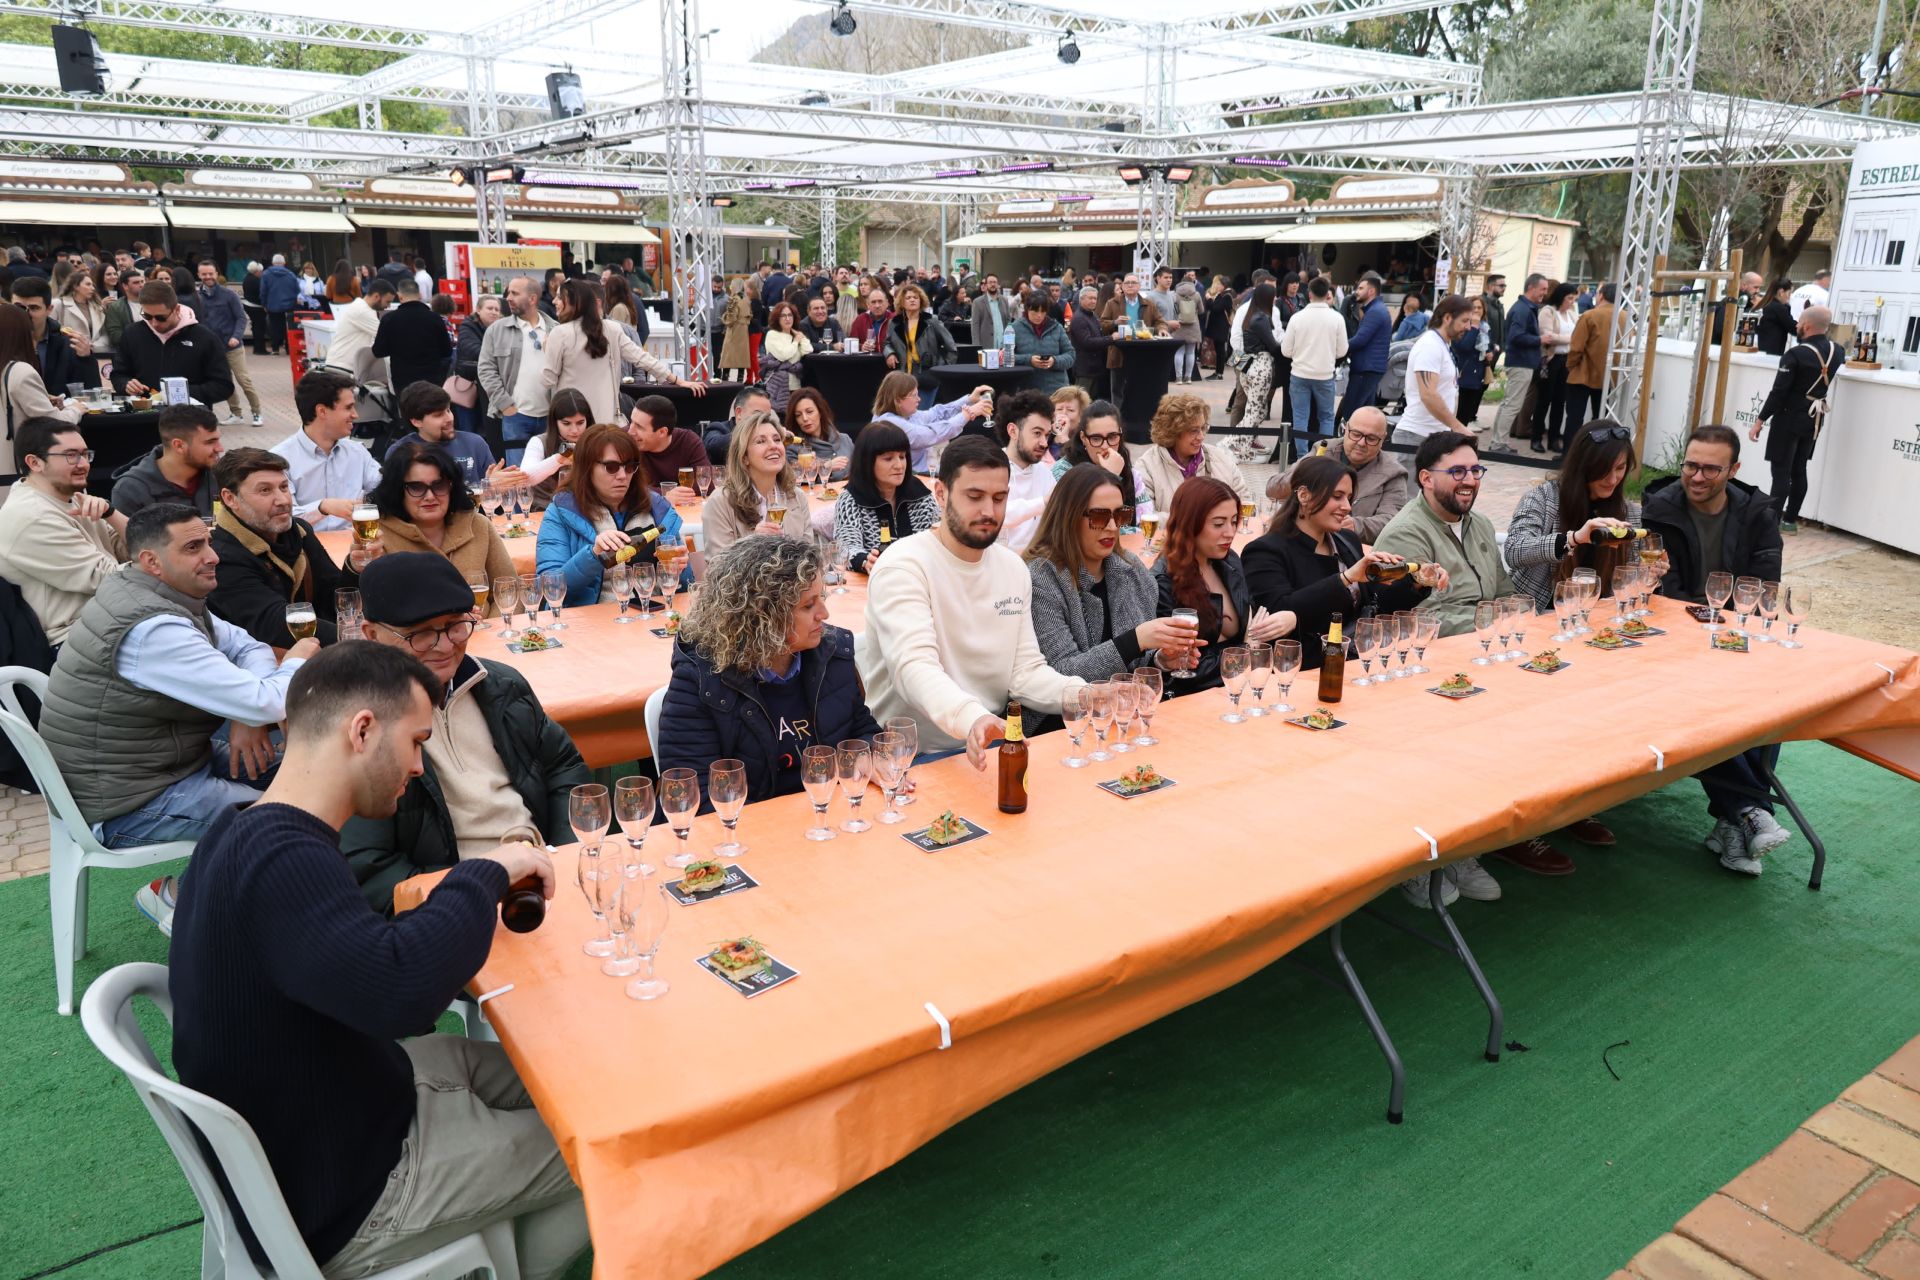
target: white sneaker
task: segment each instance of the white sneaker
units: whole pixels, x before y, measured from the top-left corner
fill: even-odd
[[[257,426],[263,425],[264,419],[263,413],[255,411],[252,415],[252,425]]]
[[[1739,823],[1748,853],[1756,859],[1792,840],[1792,833],[1778,823],[1771,813],[1757,806],[1744,809],[1739,816]]]
[[[1719,859],[1720,865],[1729,871],[1751,877],[1759,877],[1763,871],[1763,864],[1757,859],[1746,855],[1740,847],[1735,846],[1722,853]]]
[[[1708,850],[1717,855],[1724,854],[1730,846],[1744,854],[1745,838],[1739,826],[1725,819],[1716,819],[1715,826],[1703,842]]]
[[[233,425],[242,423],[244,419],[241,414],[235,411],[229,410],[221,417],[221,425]]]
[[[1460,896],[1474,901],[1497,901],[1501,896],[1501,889],[1497,882],[1483,867],[1476,858],[1469,857],[1452,864],[1445,871],[1445,876],[1458,890]]]
[[[153,922],[163,935],[170,938],[173,918],[176,902],[176,877],[165,876],[156,879],[136,892],[136,907]]]
[[[1401,890],[1408,902],[1421,909],[1431,909],[1431,905],[1427,875],[1418,875],[1402,883]],[[1459,900],[1460,891],[1448,875],[1443,874],[1440,885],[1442,906],[1450,906]]]

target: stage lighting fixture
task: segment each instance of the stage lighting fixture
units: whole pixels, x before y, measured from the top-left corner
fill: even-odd
[[[1060,43],[1057,50],[1057,56],[1063,64],[1072,65],[1079,61],[1081,52],[1076,42],[1071,36],[1067,36]]]
[[[1191,180],[1196,170],[1192,165],[1172,165],[1166,167],[1162,172],[1167,181],[1174,184],[1185,184]]]
[[[1136,185],[1143,181],[1146,175],[1146,171],[1143,167],[1136,165],[1128,165],[1119,167],[1118,174],[1127,185]]]
[[[842,0],[831,19],[829,25],[830,30],[836,35],[843,37],[850,37],[857,30],[857,23],[847,4]]]
[[[735,198],[730,195],[714,195],[709,198],[708,202],[709,206],[722,209],[734,207],[736,203]]]

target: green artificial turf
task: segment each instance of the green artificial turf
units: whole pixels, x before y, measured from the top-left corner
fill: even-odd
[[[1100,1050],[1011,1096],[722,1270],[730,1280],[848,1277],[1553,1277],[1602,1277],[1920,1030],[1920,872],[1908,834],[1914,785],[1825,746],[1789,746],[1782,769],[1834,854],[1823,893],[1807,892],[1805,842],[1781,849],[1759,883],[1723,874],[1697,843],[1707,824],[1698,787],[1685,782],[1609,813],[1620,847],[1575,853],[1577,875],[1548,881],[1490,864],[1507,897],[1457,906],[1456,916],[1508,1009],[1507,1038],[1529,1047],[1483,1062],[1484,1013],[1463,972],[1446,958],[1364,917],[1349,924],[1348,944],[1410,1071],[1405,1124],[1385,1124],[1386,1068],[1347,1000],[1283,964]],[[0,885],[0,1003],[8,1033],[0,1047],[0,1119],[10,1156],[0,1177],[0,1280],[14,1280],[197,1216],[197,1208],[150,1121],[70,1020],[54,1016],[44,879]],[[93,952],[81,965],[82,984],[116,962],[164,958],[163,943],[130,906],[139,875],[97,876]],[[198,1266],[199,1230],[195,1226],[102,1254],[60,1273],[72,1277],[190,1276]]]

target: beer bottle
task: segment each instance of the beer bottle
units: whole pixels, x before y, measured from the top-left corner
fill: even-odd
[[[1325,703],[1338,703],[1341,699],[1343,688],[1345,649],[1342,618],[1336,617],[1331,621],[1324,648],[1323,663],[1319,676],[1318,691],[1318,701]]]
[[[525,933],[538,929],[544,920],[545,901],[540,878],[536,875],[525,877],[512,883],[501,900],[500,907],[501,922],[510,932]]]
[[[1643,528],[1620,526],[1605,526],[1595,529],[1592,536],[1596,540],[1605,540],[1622,541],[1643,539],[1648,536],[1649,531]]]
[[[1367,567],[1367,578],[1370,583],[1385,584],[1399,581],[1411,575],[1418,573],[1422,567],[1421,562],[1403,561],[1391,564],[1376,562],[1370,562]]]
[[[1008,707],[1004,740],[998,751],[998,807],[1002,813],[1015,814],[1026,812],[1028,800],[1025,778],[1027,770],[1029,749],[1024,739],[1021,704],[1014,700]]]

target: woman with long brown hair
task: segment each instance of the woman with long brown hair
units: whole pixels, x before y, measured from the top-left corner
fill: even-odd
[[[709,555],[716,555],[734,542],[752,534],[779,534],[804,540],[811,536],[809,501],[799,486],[785,446],[785,431],[777,418],[766,412],[748,412],[736,423],[730,439],[725,471],[718,491],[706,506],[703,518],[705,549]]]
[[[339,306],[357,299],[361,294],[360,284],[353,267],[348,258],[337,259],[328,278],[325,298],[331,306]]]
[[[800,314],[794,304],[783,301],[772,306],[769,315],[769,328],[764,336],[760,356],[760,377],[776,414],[784,414],[791,394],[798,388],[802,372],[802,359],[814,351],[812,340],[799,330]]]
[[[828,466],[831,476],[846,477],[856,442],[851,435],[837,428],[831,406],[821,391],[803,387],[793,390],[782,421],[790,440],[787,450],[790,461],[797,461],[802,452],[811,452],[817,462]]]
[[[1609,418],[1591,420],[1572,435],[1559,473],[1523,495],[1515,507],[1503,553],[1514,582],[1541,609],[1551,608],[1554,584],[1570,576],[1575,567],[1596,569],[1603,595],[1610,595],[1612,570],[1625,561],[1627,542],[1597,536],[1604,530],[1630,525],[1625,483],[1637,466],[1630,429]]]
[[[704,385],[682,380],[617,325],[603,320],[598,290],[592,282],[578,278],[565,280],[555,304],[561,324],[545,339],[542,381],[547,388],[573,387],[586,396],[596,424],[621,421],[619,409],[623,362],[637,366],[653,380],[689,387],[697,395],[704,395]]]
[[[603,422],[589,428],[577,446],[569,488],[557,494],[546,511],[538,536],[537,565],[539,572],[563,571],[567,580],[566,605],[597,603],[604,599],[604,574],[625,547],[633,547],[639,560],[652,561],[660,544],[677,545],[681,542],[681,519],[672,506],[649,486],[637,446],[622,427]],[[657,540],[646,535],[657,527]]]
[[[1198,653],[1188,661],[1195,678],[1169,681],[1166,688],[1176,695],[1219,686],[1220,648],[1249,640],[1270,641],[1287,635],[1295,628],[1293,613],[1271,614],[1250,627],[1252,603],[1245,571],[1233,545],[1240,529],[1240,496],[1224,482],[1209,476],[1197,476],[1180,487],[1165,518],[1166,551],[1155,567],[1157,593],[1156,614],[1169,617],[1177,607],[1196,610]]]
[[[580,392],[572,388],[561,388],[550,398],[545,432],[529,441],[520,465],[523,472],[533,484],[532,495],[535,509],[544,509],[556,493],[569,487],[572,455],[591,423],[591,406]]]

